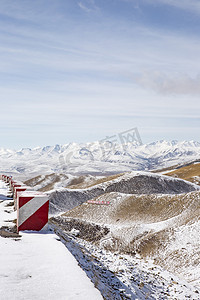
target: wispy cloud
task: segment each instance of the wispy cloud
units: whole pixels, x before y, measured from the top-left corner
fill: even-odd
[[[167,3],[172,6],[174,2],[163,0],[147,0],[135,1],[130,5],[131,0],[123,1],[79,0],[48,0],[48,7],[45,0],[28,1],[24,0],[0,0],[0,14],[4,17],[0,18],[0,38],[1,42],[0,51],[0,92],[2,100],[0,126],[7,127],[6,119],[11,121],[14,128],[18,123],[21,127],[27,128],[27,135],[29,130],[34,131],[34,124],[48,128],[55,127],[55,140],[59,133],[56,128],[56,124],[63,128],[62,134],[64,142],[68,142],[67,138],[63,132],[67,128],[72,140],[81,140],[83,136],[80,132],[84,124],[88,124],[83,138],[90,141],[92,128],[95,134],[98,130],[115,132],[115,128],[127,128],[135,126],[149,127],[150,119],[161,129],[160,118],[168,119],[171,115],[185,117],[180,122],[180,126],[188,116],[194,118],[200,105],[196,96],[200,96],[200,44],[198,35],[188,35],[183,29],[182,33],[171,28],[162,27],[162,22],[157,26],[151,26],[151,22],[155,17],[154,4],[152,10],[144,11],[143,17],[138,17],[137,10],[138,2],[142,11],[144,2],[155,3]],[[43,137],[39,130],[35,134],[36,144],[43,143]],[[151,15],[149,23],[143,22],[146,12]],[[189,2],[183,0],[185,10]],[[20,128],[15,136],[22,136]],[[14,139],[8,135],[9,144]],[[174,0],[177,8],[179,2]],[[49,132],[49,139],[53,135]]]
[[[94,0],[85,0],[78,2],[79,7],[84,11],[87,13],[93,12],[99,10],[99,9],[96,5]]]
[[[150,72],[145,72],[138,75],[133,76],[135,82],[140,85],[140,86],[145,88],[154,90],[154,91],[164,95],[182,95],[199,96],[200,94],[200,74],[195,77],[192,77],[186,74],[179,74],[181,75],[175,77],[171,76],[170,76],[159,71],[154,71]]]

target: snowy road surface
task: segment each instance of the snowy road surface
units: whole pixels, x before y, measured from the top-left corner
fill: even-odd
[[[0,298],[3,300],[13,299],[14,300],[29,300],[36,299],[40,300],[44,299],[53,300],[57,299],[62,300],[70,300],[81,299],[94,300],[103,299],[99,291],[94,286],[83,270],[79,267],[76,260],[59,239],[56,235],[51,233],[44,234],[34,233],[19,233],[22,235],[21,239],[7,238],[0,237]],[[12,211],[13,207],[5,207],[10,200],[5,200],[7,190],[4,183],[0,180],[0,227],[4,226],[8,226],[13,223],[4,221],[16,219],[16,213]]]

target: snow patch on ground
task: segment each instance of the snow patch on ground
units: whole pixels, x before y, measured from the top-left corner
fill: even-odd
[[[27,299],[32,300],[36,299],[45,300],[53,300],[57,299],[62,300],[70,299],[75,300],[102,299],[100,292],[96,289],[83,270],[79,267],[77,262],[70,252],[66,248],[57,236],[49,230],[46,234],[35,232],[20,232],[21,238],[4,238],[0,236],[0,298],[4,300],[22,300]],[[13,207],[6,205],[12,201],[6,199],[7,191],[6,184],[0,181],[0,227],[5,226],[13,226],[12,220],[16,218],[16,212],[13,212]]]
[[[28,299],[52,300],[59,299],[78,299],[102,299],[100,293],[93,285],[87,277],[84,271],[81,270],[73,256],[59,240],[57,236],[51,233],[44,234],[30,233],[20,233],[23,237],[19,240],[0,238],[0,247],[1,251],[0,262],[1,267],[0,272],[0,291],[1,299],[7,300],[10,299],[17,299],[15,300]]]
[[[150,299],[157,299],[161,300],[166,299],[180,299],[178,300],[191,299],[195,300],[199,299],[200,291],[194,286],[179,278],[173,274],[160,267],[155,265],[152,260],[148,259],[144,261],[139,255],[133,256],[107,251],[95,246],[87,241],[81,239],[59,229],[58,228],[57,232],[61,237],[63,241],[77,259],[79,263],[96,285],[101,291],[105,299],[135,299],[139,300]]]

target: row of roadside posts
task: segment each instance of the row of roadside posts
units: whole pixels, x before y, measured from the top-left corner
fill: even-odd
[[[35,231],[46,230],[48,227],[48,221],[49,201],[48,196],[44,193],[32,190],[31,187],[25,185],[21,182],[14,180],[11,176],[5,175],[1,175],[1,180],[5,182],[9,186],[10,192],[10,196],[13,197],[14,203],[14,209],[17,210],[17,231],[31,230]]]

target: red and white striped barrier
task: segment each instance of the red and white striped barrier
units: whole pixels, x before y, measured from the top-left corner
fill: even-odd
[[[16,186],[15,185],[13,194],[14,206],[15,211],[17,208],[17,197],[18,193],[27,191],[31,191],[33,192],[31,187],[25,186],[26,185],[22,186]]]
[[[25,186],[15,187],[14,190],[14,196],[13,194],[14,200],[17,199],[17,194],[20,192],[30,191],[34,192],[32,188],[28,186],[27,186],[23,185]]]
[[[12,177],[9,183],[10,188],[12,188],[12,184],[16,182]]]
[[[11,179],[12,177],[12,176],[6,176],[6,183],[10,184],[9,183]]]
[[[9,176],[8,182],[10,186],[10,182],[12,181],[12,176]]]
[[[5,183],[6,179],[6,175],[2,175],[2,179]]]
[[[16,187],[20,187],[24,185],[23,183],[17,181],[13,181],[15,182],[12,182],[11,189],[12,194],[14,197],[14,192]]]
[[[5,183],[7,180],[7,178],[8,176],[4,174],[2,176],[1,174],[1,178]]]
[[[34,230],[38,231],[42,230],[46,230],[48,225],[48,217],[49,203],[48,196],[45,194],[39,192],[27,191],[26,192],[22,192],[18,193],[17,200],[17,229],[18,231],[29,230]]]
[[[14,207],[17,208],[17,230],[19,231],[28,230],[32,230],[36,231],[45,230],[48,228],[48,221],[49,201],[48,196],[42,192],[32,191],[31,187],[25,186],[22,182],[16,181],[10,176],[2,174],[0,175],[0,179],[9,184],[14,200]]]

